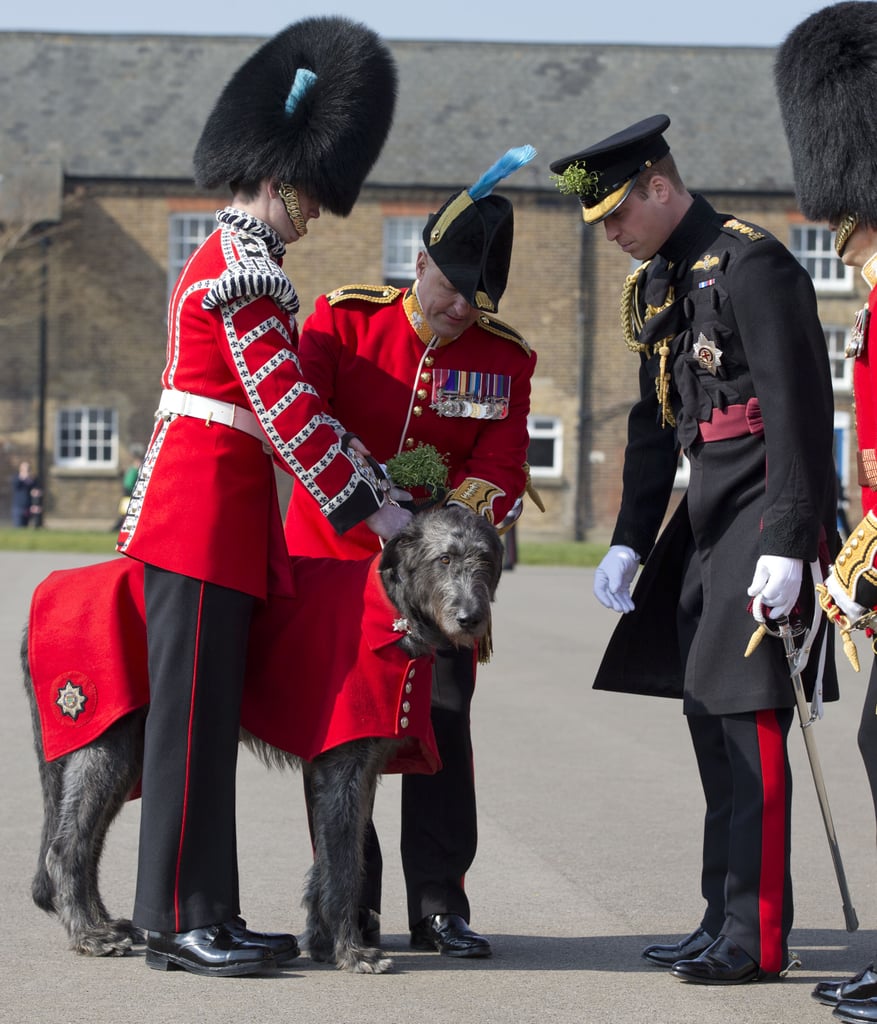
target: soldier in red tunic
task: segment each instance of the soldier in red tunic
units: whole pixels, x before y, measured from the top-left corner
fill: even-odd
[[[870,290],[867,303],[857,316],[846,355],[854,360],[854,386],[859,473],[864,519],[851,531],[826,580],[821,602],[848,642],[853,627],[875,630],[877,603],[877,379],[871,360],[877,341],[877,123],[873,106],[877,90],[877,3],[845,1],[817,11],[795,27],[779,49],[776,64],[777,91],[791,152],[799,207],[809,220],[827,222],[836,230],[835,249],[845,265],[859,269]],[[833,1016],[845,1021],[877,1022],[877,967],[873,962],[851,979],[820,982],[811,993],[816,1000],[834,1007]],[[875,658],[857,737],[877,814],[877,662]]]
[[[527,488],[528,410],[536,356],[520,334],[494,316],[508,278],[513,234],[512,204],[491,191],[496,180],[536,154],[528,147],[510,151],[471,188],[455,194],[426,222],[411,289],[402,290],[385,285],[341,287],[317,300],[316,310],[303,325],[300,352],[303,372],[326,403],[328,412],[346,424],[381,462],[423,444],[432,444],[448,460],[449,503],[463,506],[499,525],[513,509],[519,514],[521,497]],[[412,946],[458,957],[483,957],[491,954],[489,941],[469,928],[470,908],[463,881],[476,853],[476,809],[469,714],[475,682],[476,660],[471,651],[438,651],[433,684],[433,724],[443,768],[435,775],[402,778],[402,849]],[[341,536],[328,529],[312,494],[296,484],[284,525],[291,554],[363,558],[378,550],[379,539],[364,527],[355,527]],[[362,895],[361,924],[373,940],[379,927],[381,862],[379,846],[373,828],[367,839],[368,872]]]
[[[251,932],[240,917],[235,828],[235,767],[251,611],[258,600],[294,592],[274,480],[275,464],[294,475],[332,530],[341,533],[358,524],[389,537],[410,515],[385,500],[385,480],[322,415],[319,399],[302,374],[296,353],[298,296],[281,266],[287,245],[299,240],[322,209],[347,216],[390,128],[396,95],[396,68],[387,47],[369,28],[341,18],[310,18],[290,26],[263,46],[230,79],[207,122],[195,152],[195,179],[202,187],[230,186],[233,202],[217,214],[218,228],[190,257],[173,291],[169,307],[167,356],[157,421],[118,541],[118,550],[144,563],[150,706],[146,724],[140,843],[134,922],[148,931],[146,963],[157,970],[180,968],[208,976],[253,973],[297,956],[295,937]]]

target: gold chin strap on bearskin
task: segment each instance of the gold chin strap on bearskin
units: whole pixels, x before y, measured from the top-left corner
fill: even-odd
[[[306,221],[302,213],[296,188],[283,182],[278,188],[278,192],[283,202],[293,227],[300,236],[306,235],[308,230]]]
[[[836,232],[835,241],[835,250],[838,257],[841,257],[844,249],[850,237],[855,230],[859,223],[859,217],[854,214],[846,214],[839,224]]]

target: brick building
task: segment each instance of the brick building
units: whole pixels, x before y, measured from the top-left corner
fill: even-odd
[[[349,219],[325,216],[288,253],[285,266],[301,297],[303,316],[319,293],[349,282],[410,281],[419,225],[451,192],[470,183],[509,146],[531,143],[540,155],[499,188],[516,203],[516,239],[509,285],[500,313],[531,342],[539,357],[532,398],[531,461],[547,513],[528,505],[519,536],[605,540],[618,506],[627,409],[637,391],[637,360],[623,344],[618,315],[621,284],[631,268],[623,253],[582,222],[575,201],[556,192],[547,163],[644,116],[665,111],[673,121],[667,136],[689,189],[704,193],[718,208],[764,225],[795,250],[814,276],[836,379],[838,456],[843,480],[853,493],[849,364],[843,360],[843,342],[865,287],[834,258],[828,226],[806,224],[796,210],[791,169],[773,90],[771,49],[402,41],[390,43],[400,68],[400,104],[389,140]],[[0,502],[8,502],[9,479],[23,457],[40,466],[46,489],[46,523],[113,523],[130,448],[149,438],[164,358],[167,292],[184,257],[209,229],[226,196],[198,192],[191,181],[191,154],[208,111],[230,73],[263,41],[255,38],[0,33],[0,337],[5,371],[0,376]]]

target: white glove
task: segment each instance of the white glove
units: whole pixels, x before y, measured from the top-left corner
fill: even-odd
[[[747,592],[750,597],[754,598],[752,612],[754,618],[760,623],[764,622],[763,604],[770,609],[769,618],[776,619],[787,616],[797,602],[801,587],[803,571],[803,560],[779,556],[763,555],[758,558],[752,582]]]
[[[849,618],[851,622],[855,622],[870,610],[854,601],[843,586],[839,582],[831,570],[825,581],[825,587],[840,610]]]
[[[635,608],[630,593],[630,587],[639,566],[639,556],[633,549],[624,545],[612,545],[597,568],[594,580],[594,594],[605,607],[622,613],[631,612]]]
[[[381,507],[365,519],[365,524],[375,533],[384,540],[389,540],[407,525],[413,517],[412,513],[408,510],[386,501]]]
[[[411,492],[392,485],[387,493],[390,500],[397,503],[414,500]]]

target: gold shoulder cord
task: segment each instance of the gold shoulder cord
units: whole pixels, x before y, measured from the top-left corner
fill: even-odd
[[[641,344],[638,339],[645,321],[640,317],[638,297],[639,293],[637,285],[640,277],[644,272],[650,261],[646,261],[635,271],[626,277],[622,290],[620,310],[623,335],[627,346],[631,351],[650,355],[649,345]]]
[[[658,307],[647,305],[644,316],[639,315],[639,281],[651,261],[646,261],[625,279],[622,291],[621,304],[621,317],[623,334],[626,345],[631,351],[641,353],[648,357],[655,351],[660,355],[659,375],[656,381],[656,391],[662,412],[662,426],[675,426],[675,420],[669,400],[670,386],[670,375],[667,369],[667,359],[670,353],[669,343],[674,336],[670,335],[660,340],[654,348],[638,340],[645,323],[658,313],[672,305],[675,299],[674,287],[669,287],[664,303]]]

